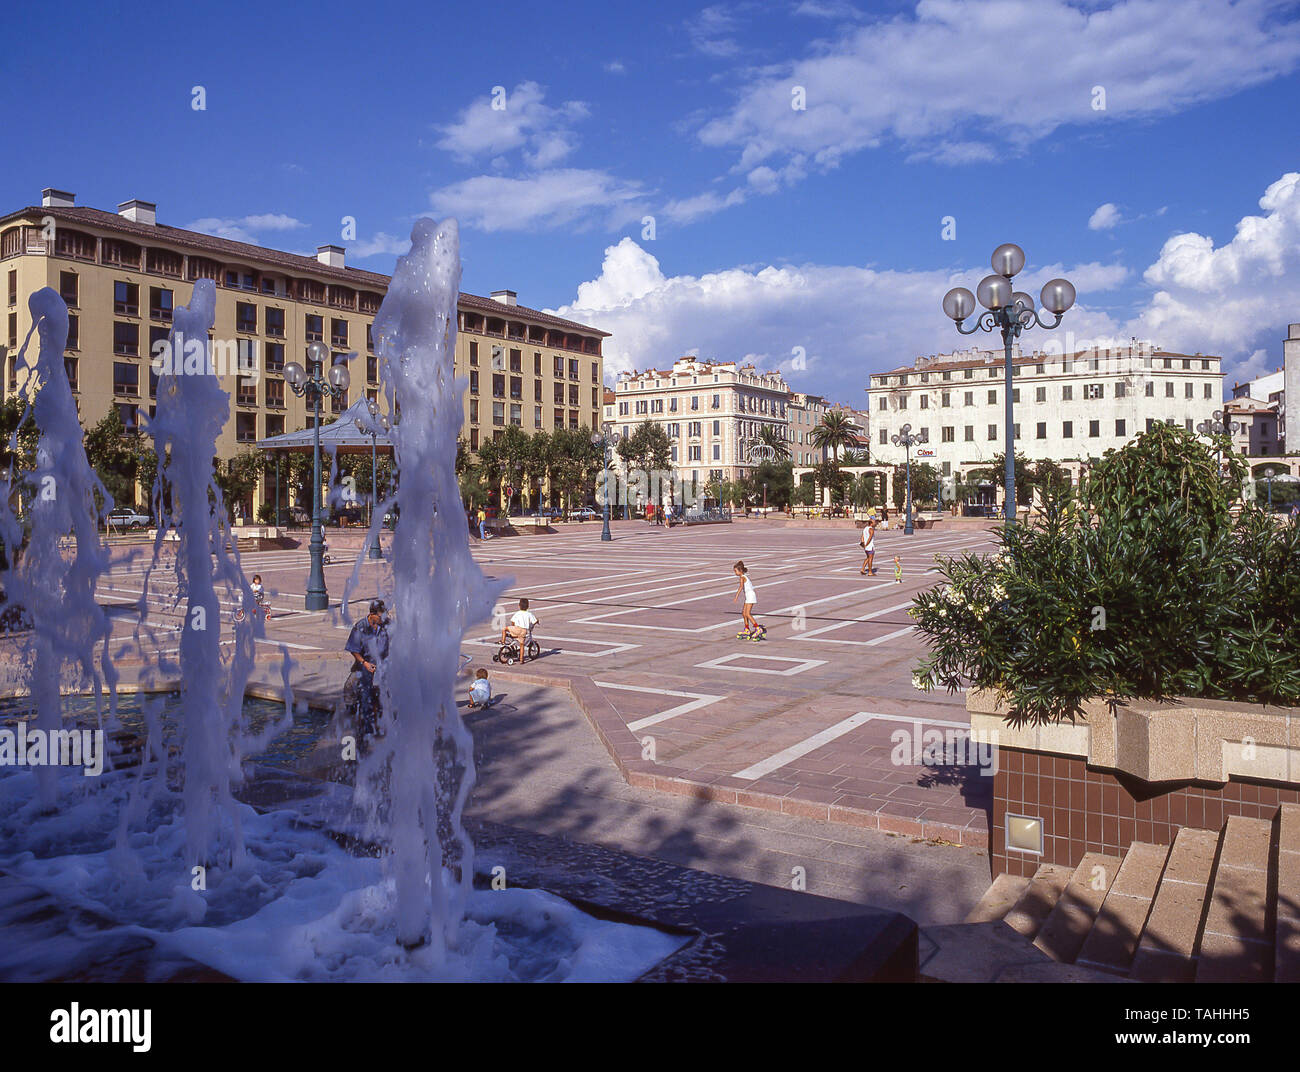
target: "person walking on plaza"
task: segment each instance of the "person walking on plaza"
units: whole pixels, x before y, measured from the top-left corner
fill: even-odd
[[[869,519],[862,531],[860,541],[864,554],[864,562],[860,571],[860,575],[875,574],[874,561],[875,550],[874,545],[874,539],[876,524],[875,519]]]
[[[753,609],[756,603],[756,592],[750,579],[743,561],[737,561],[733,567],[733,572],[739,580],[737,591],[732,602],[740,601],[743,595],[742,610],[743,630],[737,634],[737,639],[745,639],[760,640],[765,638],[766,630],[753,616]]]

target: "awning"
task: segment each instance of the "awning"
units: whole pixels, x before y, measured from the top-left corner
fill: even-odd
[[[320,430],[321,451],[332,454],[370,452],[372,443],[371,437],[359,431],[354,422],[359,419],[367,426],[372,424],[367,399],[362,398],[351,405],[330,424],[322,424]],[[315,434],[313,428],[309,426],[303,429],[260,440],[255,444],[260,451],[307,452],[313,450]],[[374,440],[376,451],[383,453],[392,453],[392,444],[387,433],[380,429]]]

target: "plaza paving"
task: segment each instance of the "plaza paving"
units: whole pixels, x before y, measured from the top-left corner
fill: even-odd
[[[862,577],[854,529],[797,528],[757,519],[725,525],[665,529],[638,522],[617,522],[612,543],[600,542],[600,524],[569,525],[552,534],[501,538],[474,545],[474,556],[488,576],[507,583],[498,608],[507,615],[525,595],[540,620],[541,658],[509,669],[490,662],[497,645],[490,624],[467,635],[463,653],[488,669],[504,702],[486,715],[471,714],[484,774],[473,807],[487,817],[766,882],[786,883],[797,866],[827,895],[906,908],[919,918],[938,920],[974,903],[988,880],[987,825],[992,780],[973,766],[893,762],[891,735],[968,727],[962,696],[918,693],[910,679],[923,648],[906,613],[916,593],[934,583],[933,555],[991,548],[990,531],[980,527],[878,533],[877,576]],[[244,574],[261,573],[276,610],[258,647],[259,676],[278,682],[283,650],[294,658],[294,685],[335,694],[350,662],[341,651],[348,627],[337,611],[305,612],[306,548],[242,555]],[[114,606],[118,637],[135,633],[135,600],[147,599],[152,633],[173,656],[179,620],[171,575],[157,569],[144,592],[144,553],[120,562],[99,590],[100,601]],[[388,564],[362,561],[335,536],[334,562],[325,571],[335,605],[355,575],[352,612],[359,615]],[[758,592],[757,616],[769,629],[762,644],[734,639],[740,621],[731,564],[743,557]],[[959,897],[934,896],[935,867]],[[127,651],[117,658],[127,680],[138,660]],[[893,555],[904,558],[903,584],[893,581]]]

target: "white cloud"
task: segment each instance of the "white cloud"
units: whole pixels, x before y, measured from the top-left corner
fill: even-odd
[[[727,36],[736,28],[736,20],[724,6],[716,5],[705,8],[696,16],[686,22],[685,27],[692,46],[701,53],[717,58],[728,58],[737,54],[741,48],[733,37]]]
[[[1089,219],[1088,226],[1090,230],[1108,230],[1113,228],[1123,221],[1118,207],[1113,203],[1108,202],[1101,205],[1095,210]]]
[[[919,0],[914,14],[877,18],[830,43],[815,43],[804,58],[754,72],[729,111],[703,124],[698,135],[705,144],[738,150],[740,171],[791,153],[802,153],[821,167],[833,167],[842,156],[891,141],[920,156],[951,163],[990,159],[997,146],[1015,149],[1069,124],[1093,126],[1130,118],[1166,114],[1227,95],[1294,71],[1300,61],[1300,23],[1283,21],[1272,0],[1180,0],[1175,13],[1164,0],[1123,0],[1109,7],[1083,7],[1060,0]],[[793,86],[806,89],[806,111],[791,109]],[[1106,110],[1093,110],[1094,86],[1106,89]],[[1010,41],[1015,46],[1015,62],[1007,62]]]
[[[348,249],[355,258],[365,258],[381,254],[405,255],[410,249],[410,239],[396,236],[380,231],[370,238],[357,241]]]
[[[477,176],[434,191],[430,196],[431,205],[439,216],[455,216],[462,225],[487,231],[543,229],[572,225],[589,226],[599,222],[613,229],[641,216],[646,206],[646,193],[638,183],[623,182],[603,171],[584,169],[555,169],[523,177]]]
[[[228,239],[258,245],[258,233],[269,231],[284,231],[305,228],[308,224],[286,214],[269,213],[248,215],[236,218],[207,217],[195,220],[187,224],[187,229]]]
[[[1261,342],[1276,353],[1289,321],[1294,320],[1296,296],[1300,291],[1300,173],[1291,172],[1270,185],[1258,203],[1265,214],[1242,217],[1231,240],[1217,248],[1211,237],[1190,232],[1175,234],[1166,241],[1155,263],[1145,271],[1145,281],[1158,289],[1136,321],[1137,326],[1170,347],[1188,352],[1222,353],[1226,358],[1242,355]]]
[[[612,60],[603,64],[603,68],[607,73],[620,74],[625,73],[626,69],[622,61],[616,60]]]
[[[842,0],[804,0],[794,8],[793,14],[826,19],[851,19],[855,20],[861,18],[862,14],[856,7]]]
[[[534,167],[546,167],[558,162],[574,148],[577,140],[571,128],[574,123],[588,116],[589,110],[585,102],[567,101],[556,107],[545,104],[545,92],[537,82],[525,81],[504,95],[504,108],[495,109],[492,95],[481,97],[462,110],[456,122],[440,128],[444,137],[436,144],[464,163],[483,156],[497,156],[517,150],[521,150],[524,160]]]

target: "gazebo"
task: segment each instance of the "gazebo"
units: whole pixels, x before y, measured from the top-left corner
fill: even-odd
[[[346,409],[330,424],[321,423],[320,432],[320,446],[322,455],[357,454],[369,454],[372,449],[372,435],[358,430],[355,422],[359,420],[367,426],[373,423],[369,410],[369,400],[363,397]],[[315,440],[314,430],[310,425],[302,429],[256,441],[256,448],[276,457],[277,484],[279,471],[278,456],[282,454],[313,452]],[[377,454],[393,454],[393,446],[389,435],[382,427],[375,425],[378,434],[373,437],[373,447]],[[275,496],[278,523],[279,503],[279,489],[277,485]]]

